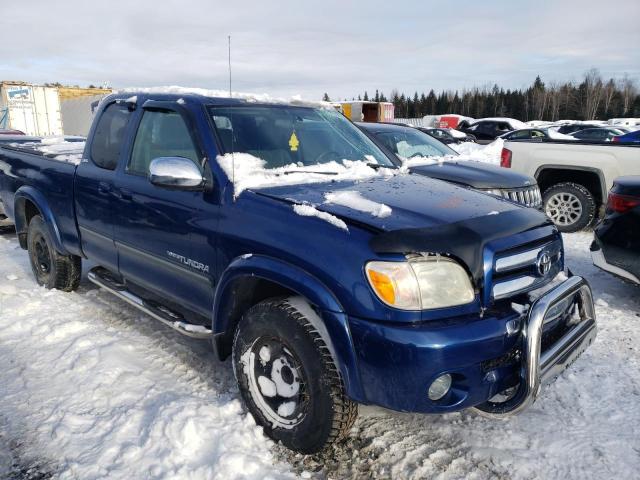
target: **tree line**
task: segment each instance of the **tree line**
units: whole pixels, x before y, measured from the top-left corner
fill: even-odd
[[[640,117],[640,92],[635,81],[627,75],[619,79],[603,79],[596,68],[586,72],[581,82],[543,82],[539,75],[527,89],[504,89],[497,85],[436,93],[432,88],[428,93],[415,92],[412,96],[393,90],[388,98],[381,91],[375,90],[375,94],[371,96],[365,91],[357,100],[390,101],[395,105],[395,117],[400,118],[412,118],[450,113],[455,113],[475,118],[492,117],[512,117],[523,121],[538,120],[553,121],[563,119],[590,120],[595,119],[603,120],[619,117]],[[324,99],[328,100],[329,96],[325,93]]]

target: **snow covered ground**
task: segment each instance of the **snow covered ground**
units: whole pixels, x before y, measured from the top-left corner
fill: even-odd
[[[68,294],[38,288],[33,281],[26,253],[20,250],[14,234],[0,235],[0,479],[81,478],[171,479],[178,478],[289,478],[295,476],[322,478],[565,478],[637,478],[640,466],[640,322],[640,290],[593,268],[589,258],[589,233],[566,235],[568,265],[577,273],[588,277],[594,287],[600,331],[596,343],[554,384],[544,390],[537,403],[523,415],[506,421],[489,420],[470,412],[436,416],[400,414],[370,407],[364,408],[348,439],[321,456],[307,457],[291,453],[267,440],[242,408],[229,363],[216,362],[206,342],[183,337],[83,281],[79,292]]]

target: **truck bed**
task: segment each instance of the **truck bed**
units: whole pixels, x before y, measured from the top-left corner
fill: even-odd
[[[14,212],[16,192],[20,192],[18,196],[25,199],[30,195],[45,195],[51,212],[40,212],[45,215],[49,214],[54,217],[58,227],[62,244],[71,251],[78,251],[79,237],[75,220],[73,195],[75,170],[77,166],[77,157],[70,158],[68,153],[52,152],[44,153],[41,149],[46,149],[48,145],[36,146],[30,144],[17,146],[0,146],[0,192],[6,213],[9,218],[15,220]]]

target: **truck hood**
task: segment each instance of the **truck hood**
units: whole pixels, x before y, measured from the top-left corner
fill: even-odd
[[[483,274],[482,252],[485,244],[495,239],[505,237],[550,223],[542,213],[533,209],[521,207],[505,200],[444,182],[417,175],[398,175],[391,177],[375,177],[367,181],[353,182],[348,181],[307,184],[266,188],[254,191],[254,193],[293,204],[312,204],[319,210],[335,215],[350,225],[359,226],[374,231],[369,244],[376,253],[397,253],[420,252],[448,253],[461,259],[467,265],[475,279],[479,281]],[[355,191],[367,200],[385,205],[392,210],[385,216],[377,216],[358,207],[326,202],[326,194]]]
[[[480,162],[460,160],[461,161],[449,161],[421,166],[411,167],[410,170],[413,173],[463,185],[478,189],[507,189],[527,187],[536,183],[534,179],[526,175],[518,173],[508,169]]]

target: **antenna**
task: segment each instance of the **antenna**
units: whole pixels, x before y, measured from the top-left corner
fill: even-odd
[[[232,81],[231,60],[231,37],[229,34],[228,39],[228,60],[229,80],[229,93],[230,99],[232,96]]]
[[[233,105],[230,105],[230,111],[231,133],[231,144],[232,166],[232,181],[234,192],[234,199],[235,197],[235,151],[234,138],[235,136],[233,120]],[[232,97],[232,80],[231,57],[231,35],[228,35],[228,59],[229,81],[229,94],[230,100]]]

